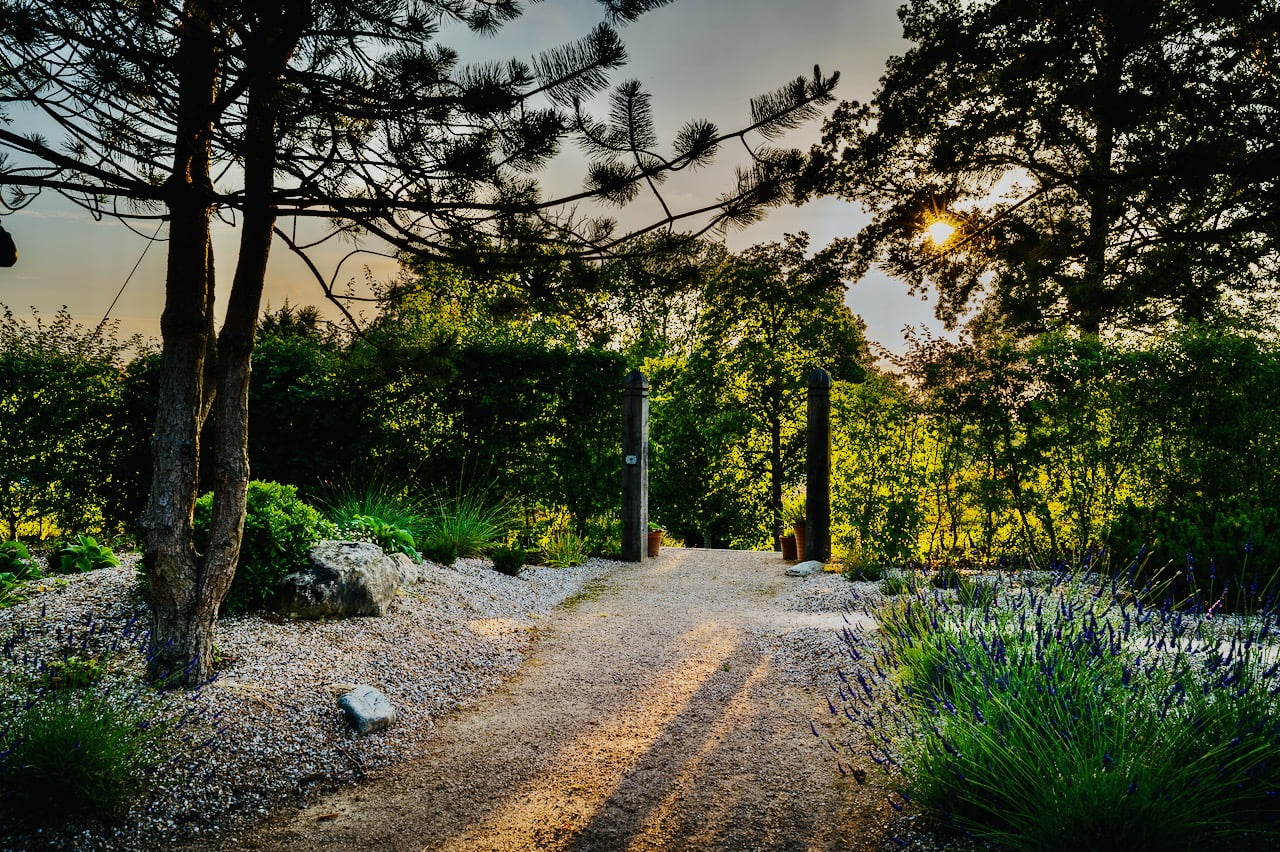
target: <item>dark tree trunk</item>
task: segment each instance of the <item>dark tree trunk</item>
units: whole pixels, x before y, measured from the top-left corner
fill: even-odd
[[[160,321],[163,344],[158,406],[155,425],[151,493],[141,521],[144,538],[144,556],[153,613],[149,672],[154,679],[189,681],[200,675],[189,664],[210,658],[213,622],[218,606],[203,594],[192,532],[198,473],[200,429],[209,404],[205,374],[211,327],[209,310],[213,302],[213,266],[209,229],[213,206],[209,143],[218,68],[210,17],[200,3],[188,2],[177,59],[180,104],[173,171],[166,188],[170,218],[165,307]]]
[[[162,329],[164,348],[151,497],[143,518],[147,569],[153,608],[151,676],[174,684],[196,685],[212,677],[213,629],[221,603],[233,579],[243,533],[249,472],[247,442],[250,361],[274,224],[275,129],[281,72],[310,16],[308,0],[261,8],[248,100],[243,152],[246,190],[240,249],[224,327],[213,352],[214,280],[209,231],[213,202],[208,139],[211,135],[219,70],[210,13],[194,0],[188,3],[179,52],[180,116],[174,175],[170,182],[171,242]],[[214,494],[207,551],[198,555],[193,542],[193,515],[198,486],[201,426],[216,407],[212,443]]]
[[[210,596],[221,602],[231,584],[239,555],[246,511],[246,496],[250,473],[247,444],[249,387],[252,353],[275,216],[271,201],[275,156],[274,78],[256,83],[250,88],[245,143],[245,170],[246,202],[237,264],[224,325],[218,340],[218,371],[213,440],[214,495],[210,528],[210,542],[204,558],[202,574]]]

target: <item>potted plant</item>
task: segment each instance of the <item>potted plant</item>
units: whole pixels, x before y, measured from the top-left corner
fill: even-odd
[[[804,491],[798,489],[783,497],[782,508],[784,522],[790,524],[793,530],[796,548],[796,559],[804,560],[806,536],[806,496]]]
[[[780,547],[783,560],[790,562],[797,560],[797,544],[795,535],[792,533],[779,536]]]
[[[662,539],[665,531],[663,527],[654,522],[650,522],[647,534],[647,553],[648,557],[656,557],[659,555]]]

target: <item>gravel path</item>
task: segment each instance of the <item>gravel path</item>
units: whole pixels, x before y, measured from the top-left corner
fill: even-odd
[[[803,850],[884,848],[890,812],[881,791],[841,776],[811,722],[823,733],[841,647],[836,636],[851,586],[837,577],[787,578],[776,554],[666,549],[660,558],[615,569],[541,623],[534,653],[515,677],[482,700],[438,720],[419,757],[371,773],[366,782],[323,797],[306,807],[281,809],[254,830],[224,835],[211,849],[544,850]]]

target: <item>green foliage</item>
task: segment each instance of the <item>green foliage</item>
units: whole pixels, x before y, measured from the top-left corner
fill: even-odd
[[[590,555],[613,559],[619,558],[621,553],[621,538],[622,524],[621,517],[615,514],[605,516],[593,516],[587,520],[583,534],[584,543]],[[650,522],[651,528],[655,522]]]
[[[24,581],[30,579],[38,579],[41,575],[37,562],[32,558],[26,545],[20,541],[13,540],[0,543],[0,573],[10,574],[15,581]]]
[[[919,411],[909,389],[886,374],[873,369],[861,385],[836,385],[832,395],[832,489],[831,498],[833,547],[848,564],[902,566],[920,557],[920,539],[926,528],[926,500],[934,481],[940,443],[931,435],[930,423]]]
[[[858,382],[864,377],[865,345],[862,323],[843,302],[850,246],[840,240],[810,255],[807,234],[800,233],[707,263],[700,291],[702,309],[696,317],[689,349],[650,362],[653,453],[651,500],[662,507],[674,535],[692,544],[771,547],[781,515],[783,494],[801,479],[803,464],[803,417],[806,380],[815,368],[822,367],[838,382]]]
[[[326,484],[321,490],[321,500],[331,521],[341,529],[351,528],[363,523],[359,519],[372,519],[383,525],[406,532],[415,542],[426,533],[430,507],[426,501],[412,493],[405,484],[392,485],[388,476],[382,471],[368,479],[364,487],[354,486],[350,481]]]
[[[896,596],[914,593],[915,585],[910,574],[901,570],[891,569],[886,571],[878,586],[880,593],[886,596]]]
[[[90,686],[100,682],[106,674],[106,667],[102,660],[93,656],[81,656],[73,654],[60,659],[56,659],[46,662],[40,684],[52,689],[76,689]]]
[[[960,588],[966,579],[953,565],[943,564],[929,577],[929,583],[933,588],[947,590],[955,590]]]
[[[524,550],[517,545],[503,545],[493,549],[490,556],[495,571],[513,577],[518,576],[526,563],[527,556]]]
[[[1118,580],[1099,587],[1080,579],[1061,579],[1047,590],[1003,585],[979,607],[931,590],[889,602],[879,611],[884,651],[858,675],[868,700],[846,702],[855,724],[886,735],[883,762],[912,800],[942,813],[962,828],[1015,849],[1124,848],[1232,848],[1275,843],[1277,809],[1273,792],[1280,781],[1280,699],[1272,688],[1276,666],[1263,645],[1274,642],[1272,612],[1230,626],[1136,606],[1141,593]]]
[[[955,588],[958,604],[963,607],[984,608],[992,606],[998,602],[1000,584],[996,581],[978,578],[961,577]]]
[[[430,561],[443,566],[451,566],[460,555],[459,544],[458,540],[444,533],[430,533],[421,542],[421,556]]]
[[[876,564],[855,565],[847,564],[841,569],[842,576],[851,581],[882,581],[890,571],[882,565]]]
[[[51,560],[56,560],[56,570],[63,574],[82,573],[107,567],[114,567],[121,564],[119,559],[108,546],[99,543],[91,536],[79,534],[74,542],[67,543],[53,552]]]
[[[96,530],[108,524],[104,511],[120,490],[142,486],[115,465],[134,443],[146,445],[146,435],[133,429],[124,406],[123,352],[140,345],[136,338],[121,343],[114,338],[114,325],[92,330],[76,324],[64,308],[48,322],[35,313],[30,321],[19,320],[6,308],[0,316],[0,437],[0,519],[8,538],[17,538],[20,528],[34,534],[48,534],[50,528]]]
[[[501,499],[495,499],[482,489],[475,489],[450,496],[442,496],[424,520],[424,532],[421,540],[423,554],[433,561],[449,565],[459,556],[483,556],[500,543],[505,542],[508,530],[513,526],[514,516],[510,504]]]
[[[22,602],[26,599],[23,589],[25,582],[16,575],[10,572],[0,572],[0,609]]]
[[[283,577],[305,565],[307,551],[319,540],[334,533],[333,525],[322,517],[318,510],[299,499],[295,486],[255,480],[249,483],[245,527],[235,576],[222,605],[222,613],[240,613],[260,607],[268,601]],[[208,546],[207,539],[212,510],[212,493],[200,496],[196,504],[197,545],[203,548]]]
[[[581,538],[571,531],[567,530],[557,530],[550,533],[542,542],[543,564],[553,568],[566,568],[582,564],[588,557],[586,544]]]
[[[416,560],[421,556],[415,546],[415,538],[408,530],[395,526],[376,517],[361,515],[353,515],[344,523],[338,525],[337,530],[339,535],[353,537],[360,540],[366,539],[375,543],[385,552],[389,554],[402,553]]]
[[[806,504],[807,496],[803,489],[797,489],[789,492],[783,496],[781,511],[784,522],[791,525],[806,523]]]
[[[1215,598],[1225,584],[1236,590],[1267,585],[1280,567],[1280,525],[1272,508],[1280,499],[1275,459],[1280,457],[1280,347],[1237,332],[1190,327],[1134,344],[1109,343],[1088,335],[1054,334],[1026,340],[996,337],[959,344],[938,340],[921,340],[900,363],[904,378],[875,373],[863,385],[836,389],[833,407],[833,541],[846,564],[987,566],[1045,565],[1084,558],[1102,542],[1119,561],[1142,550],[1150,569],[1180,569],[1193,557],[1194,590],[1180,579],[1176,597]],[[1216,568],[1216,590],[1207,576]]]
[[[28,705],[16,708],[0,738],[0,784],[9,789],[28,818],[59,820],[86,817],[108,819],[123,817],[127,805],[150,789],[154,769],[172,749],[171,726],[157,719],[156,711],[139,695],[76,689],[47,692]]]
[[[1252,104],[1277,102],[1276,79],[1253,70],[1245,56],[1274,53],[1278,42],[1257,4],[1169,3],[1146,0],[1127,4],[1121,16],[1102,0],[1079,2],[982,0],[960,4],[943,0],[910,0],[899,13],[910,49],[891,59],[871,103],[842,103],[825,126],[820,188],[858,202],[874,214],[858,238],[860,273],[874,264],[907,281],[915,292],[938,292],[937,315],[954,325],[982,298],[974,325],[1038,332],[1068,325],[1095,334],[1107,325],[1149,327],[1172,318],[1199,321],[1234,313],[1255,294],[1272,290],[1275,274],[1266,237],[1274,217],[1274,200],[1238,187],[1251,185],[1257,170],[1254,152],[1268,145],[1271,131],[1248,117]],[[942,246],[921,238],[924,227],[940,218],[958,229]]]

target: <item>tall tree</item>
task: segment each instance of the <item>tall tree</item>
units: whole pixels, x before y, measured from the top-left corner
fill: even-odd
[[[153,610],[154,675],[185,666],[184,681],[199,682],[211,672],[212,626],[238,557],[245,510],[248,374],[268,254],[275,236],[303,255],[316,244],[276,226],[282,216],[330,223],[329,237],[361,229],[400,248],[475,261],[496,245],[557,242],[588,256],[616,252],[622,238],[605,219],[579,217],[576,205],[594,200],[625,204],[642,189],[658,193],[663,175],[706,163],[726,141],[760,133],[766,139],[813,116],[836,82],[817,73],[752,101],[750,123],[740,131],[724,132],[705,121],[692,121],[677,134],[672,153],[659,152],[647,96],[636,82],[624,82],[613,92],[610,116],[597,120],[581,104],[607,85],[607,72],[623,64],[626,55],[615,29],[604,22],[583,39],[526,61],[462,65],[456,52],[434,42],[440,28],[451,21],[488,32],[522,13],[519,0],[287,0],[274,4],[233,0],[0,0],[0,179],[7,208],[22,208],[44,190],[56,191],[95,213],[130,220],[163,218],[169,227],[166,300],[161,322],[163,353],[150,500],[141,520]],[[786,198],[801,156],[760,144],[728,194],[697,211],[665,206],[661,228],[702,214],[704,227],[749,219]],[[236,217],[241,239],[224,325],[214,334],[214,265],[209,226],[214,215]],[[531,175],[575,138],[592,156],[585,187],[564,197],[545,197]],[[214,498],[209,548],[198,554],[192,536],[202,424],[215,405],[212,455]],[[613,22],[630,20],[670,0],[599,0]],[[57,130],[65,145],[12,128],[38,122]]]
[[[1092,333],[1110,326],[1148,326],[1169,318],[1211,320],[1230,305],[1227,296],[1273,291],[1275,283],[1277,190],[1280,186],[1280,79],[1277,75],[1280,15],[1274,3],[1149,0],[1116,3],[1099,0],[911,0],[898,12],[913,49],[891,61],[871,103],[844,103],[825,128],[818,186],[864,204],[875,216],[859,236],[860,258],[908,281],[914,293],[937,289],[937,315],[953,327],[985,297],[985,320],[1026,332],[1070,325]],[[922,235],[927,226],[939,221],[957,230],[935,242]]]

